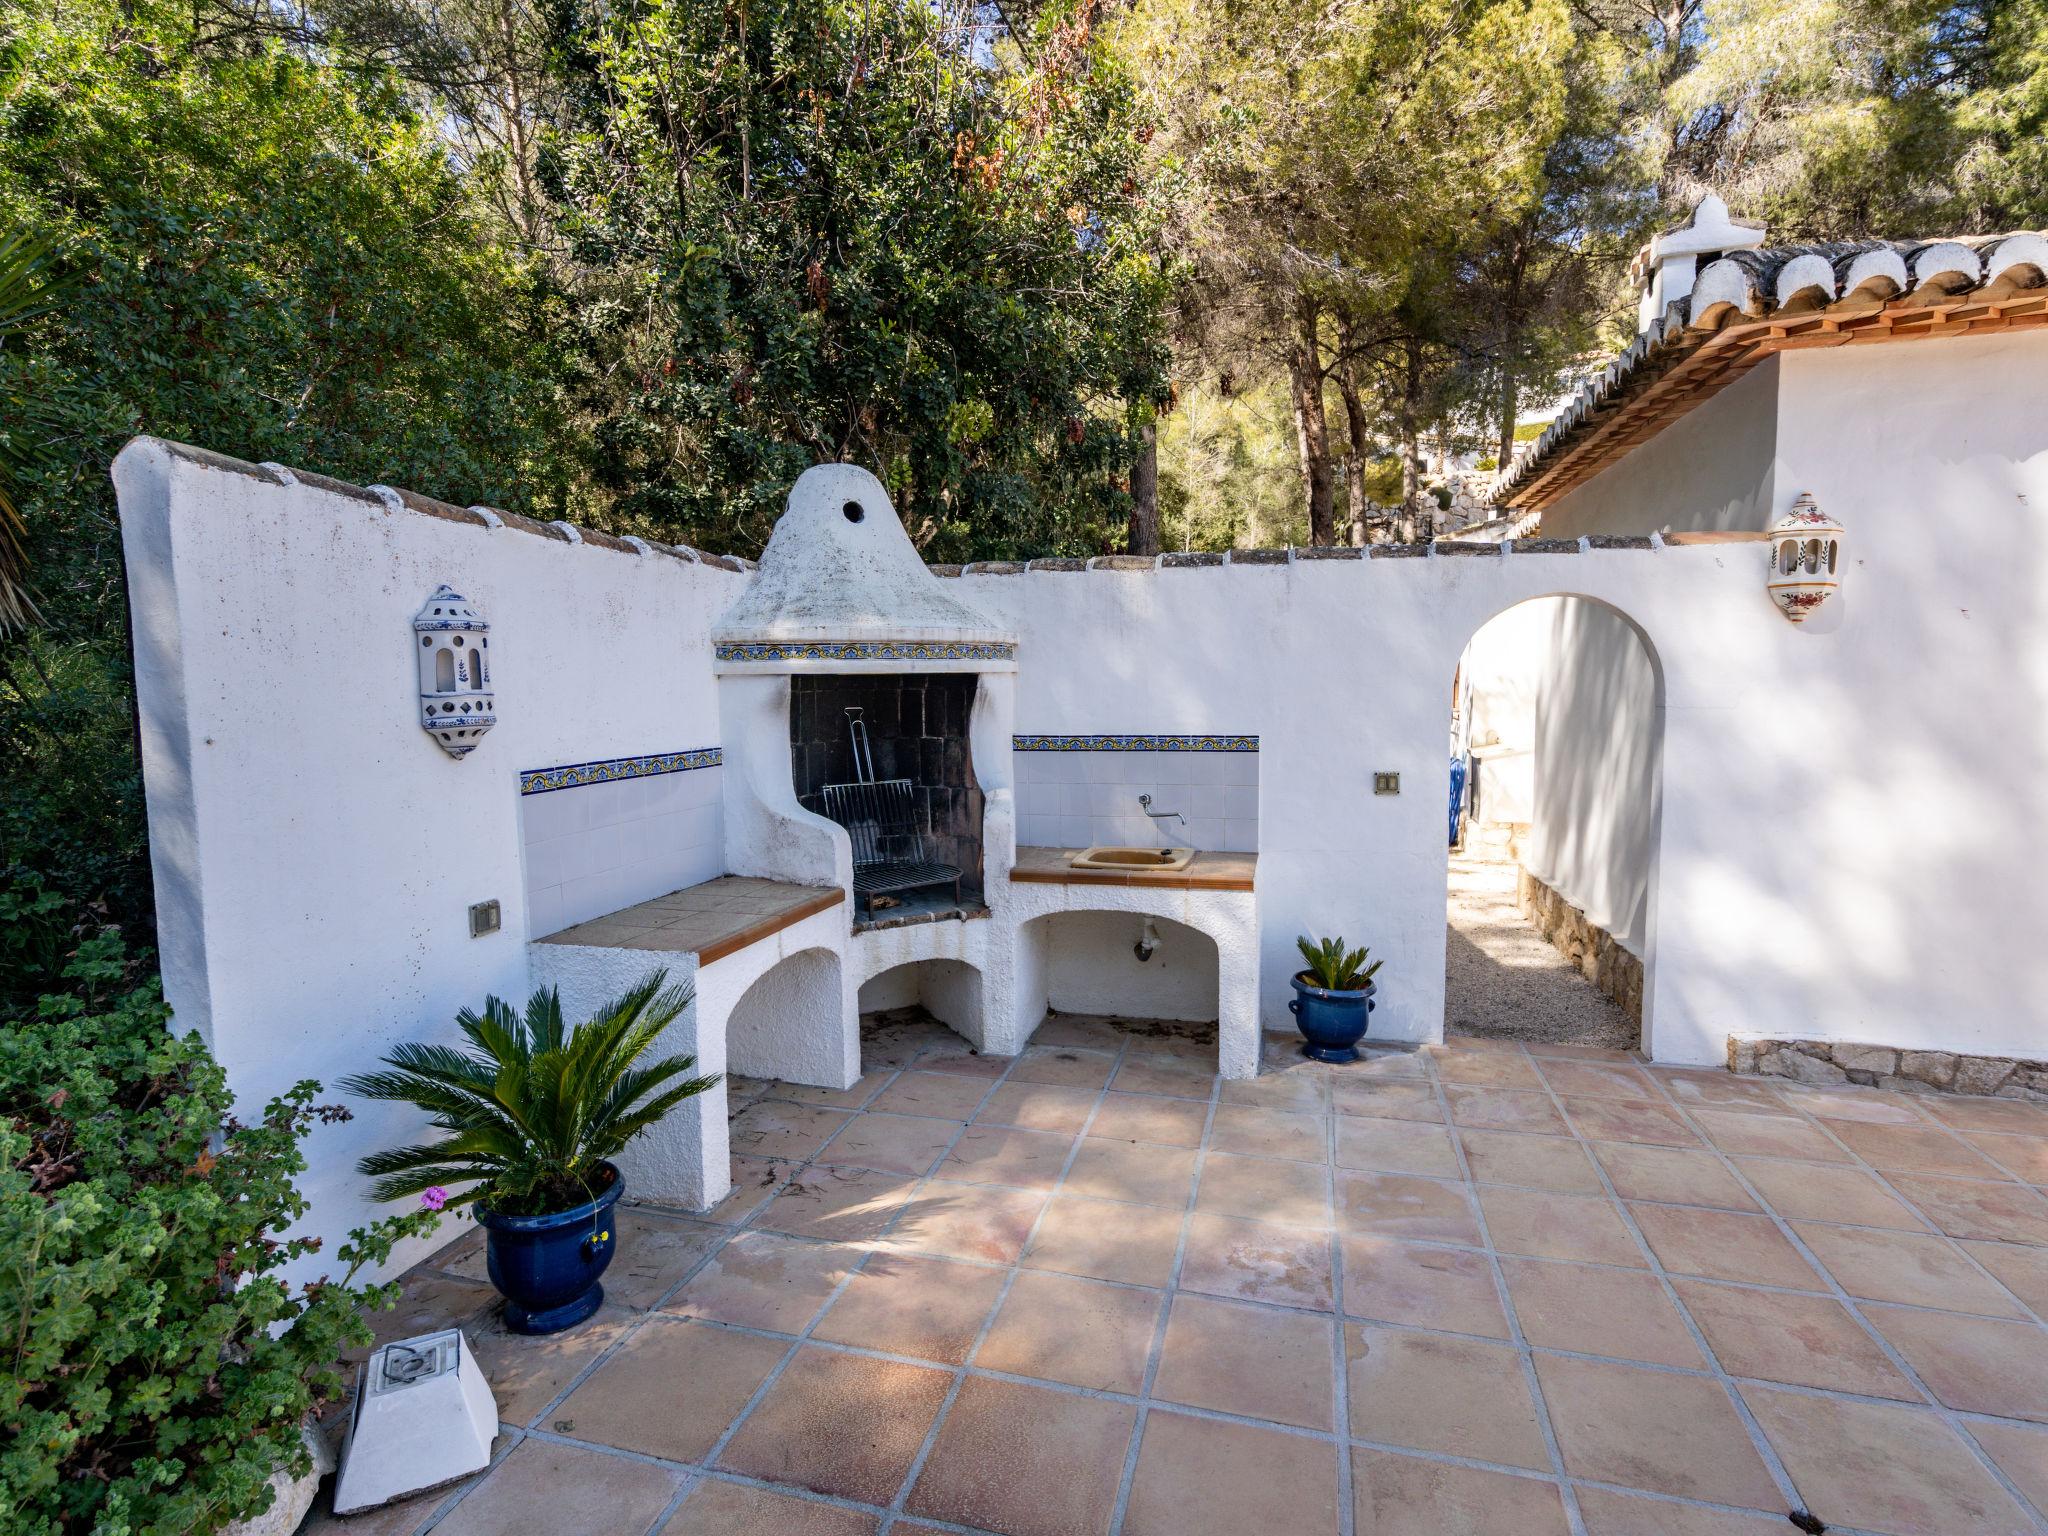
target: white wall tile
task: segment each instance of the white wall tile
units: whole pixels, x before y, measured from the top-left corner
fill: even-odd
[[[1258,848],[1258,825],[1256,821],[1238,820],[1227,820],[1224,824],[1223,851],[1242,852],[1255,852]]]
[[[1221,814],[1231,819],[1244,820],[1256,820],[1259,811],[1257,786],[1229,786],[1223,790]]]

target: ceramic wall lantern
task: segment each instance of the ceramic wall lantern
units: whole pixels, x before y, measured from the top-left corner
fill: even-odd
[[[470,753],[496,722],[490,676],[489,625],[462,596],[444,584],[436,589],[413,620],[419,676],[421,725],[449,755],[458,759]]]
[[[1767,590],[1782,612],[1793,623],[1802,623],[1838,591],[1846,538],[1842,525],[1820,510],[1811,493],[1802,493],[1787,513],[1772,525]]]

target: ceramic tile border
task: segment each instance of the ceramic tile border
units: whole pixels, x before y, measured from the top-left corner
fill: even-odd
[[[1013,752],[1149,751],[1172,752],[1225,752],[1258,753],[1259,737],[1254,735],[1114,734],[1102,735],[1020,734],[1012,737]]]
[[[718,643],[715,648],[715,659],[726,662],[824,661],[913,661],[1014,660],[1017,646],[1012,642],[936,642],[905,640],[876,641],[826,641],[787,643]]]
[[[618,781],[719,766],[722,761],[722,747],[702,748],[520,771],[520,794],[525,796],[599,783]]]

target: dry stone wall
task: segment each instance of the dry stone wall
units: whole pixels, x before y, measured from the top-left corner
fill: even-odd
[[[1944,1092],[2048,1102],[2048,1061],[1933,1051],[1902,1050],[1867,1044],[1813,1040],[1732,1037],[1729,1042],[1729,1067],[1734,1072],[1781,1077],[1813,1085],[1849,1083],[1918,1092]]]

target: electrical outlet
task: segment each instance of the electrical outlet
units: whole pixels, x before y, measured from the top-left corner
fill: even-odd
[[[1376,771],[1373,775],[1373,787],[1375,795],[1398,795],[1400,791],[1400,774],[1396,772],[1386,772]]]
[[[481,937],[499,931],[501,927],[501,906],[498,900],[493,899],[471,905],[468,910],[470,932],[472,937]]]

